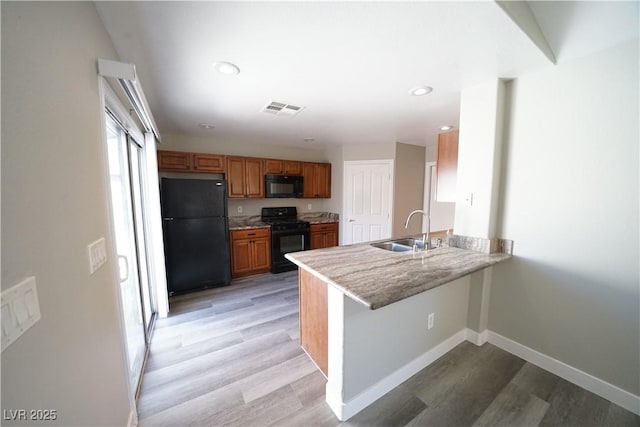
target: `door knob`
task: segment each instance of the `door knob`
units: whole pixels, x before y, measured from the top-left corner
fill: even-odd
[[[351,222],[355,222],[355,220],[353,219],[348,219],[348,222],[353,223]]]

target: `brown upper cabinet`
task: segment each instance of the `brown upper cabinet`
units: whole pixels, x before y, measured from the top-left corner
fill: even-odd
[[[225,156],[221,155],[195,153],[193,156],[193,167],[194,171],[204,172],[219,173],[225,173]]]
[[[302,163],[298,161],[293,161],[273,159],[264,159],[264,174],[287,175],[302,175]]]
[[[263,159],[229,156],[226,157],[226,177],[228,184],[228,198],[264,198],[264,178]]]
[[[225,155],[168,151],[158,151],[158,170],[163,171],[201,172],[212,173],[225,173]]]
[[[302,162],[296,161],[284,161],[284,174],[293,175],[302,175]]]
[[[179,172],[224,173],[228,183],[228,198],[265,198],[264,179],[265,174],[284,175],[302,175],[304,183],[303,198],[331,198],[331,164],[275,159],[268,159],[221,155],[202,153],[167,151],[159,150],[158,155],[158,167],[159,171]]]
[[[443,133],[438,135],[436,163],[436,187],[435,200],[439,202],[456,202],[456,196],[457,174],[458,152],[458,130]]]
[[[162,171],[191,171],[193,162],[192,161],[193,157],[192,153],[169,151],[157,151],[158,163],[158,169]]]
[[[302,162],[303,187],[304,185],[303,196],[305,198],[331,198],[331,164],[325,163],[316,163]]]

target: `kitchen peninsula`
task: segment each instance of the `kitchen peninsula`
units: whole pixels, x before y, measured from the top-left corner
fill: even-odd
[[[291,253],[285,256],[299,266],[301,345],[328,379],[325,399],[340,420],[348,419],[464,340],[466,336],[471,274],[511,258],[512,241],[497,239],[477,239],[453,235],[449,245],[420,253],[387,251],[365,243],[310,251]]]

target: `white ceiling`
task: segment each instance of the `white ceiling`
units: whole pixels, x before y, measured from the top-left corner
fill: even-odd
[[[420,145],[433,145],[440,125],[458,123],[460,89],[497,77],[511,78],[542,67],[553,66],[494,2],[153,2],[97,2],[97,7],[121,60],[135,64],[151,108],[161,133],[208,136],[215,140],[247,141],[315,148],[333,144],[401,142]],[[557,57],[561,61],[607,47],[638,36],[638,3],[530,2],[532,10]],[[306,107],[296,117],[279,117],[259,112],[271,100]],[[223,75],[212,70],[214,61],[230,61],[242,69],[238,76]],[[433,86],[432,94],[421,97],[409,96],[409,89],[422,85]],[[213,123],[216,127],[212,131],[199,128],[198,123]],[[303,138],[316,138],[314,143],[304,142]]]

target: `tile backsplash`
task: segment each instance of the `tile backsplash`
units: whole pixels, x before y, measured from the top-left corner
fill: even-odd
[[[228,199],[228,214],[230,217],[237,216],[245,216],[260,215],[262,207],[276,207],[295,206],[300,214],[306,212],[316,212],[325,211],[325,199],[307,199],[285,198],[274,198],[272,199]],[[238,212],[238,207],[242,207],[242,212]],[[307,206],[311,204],[311,209]]]

